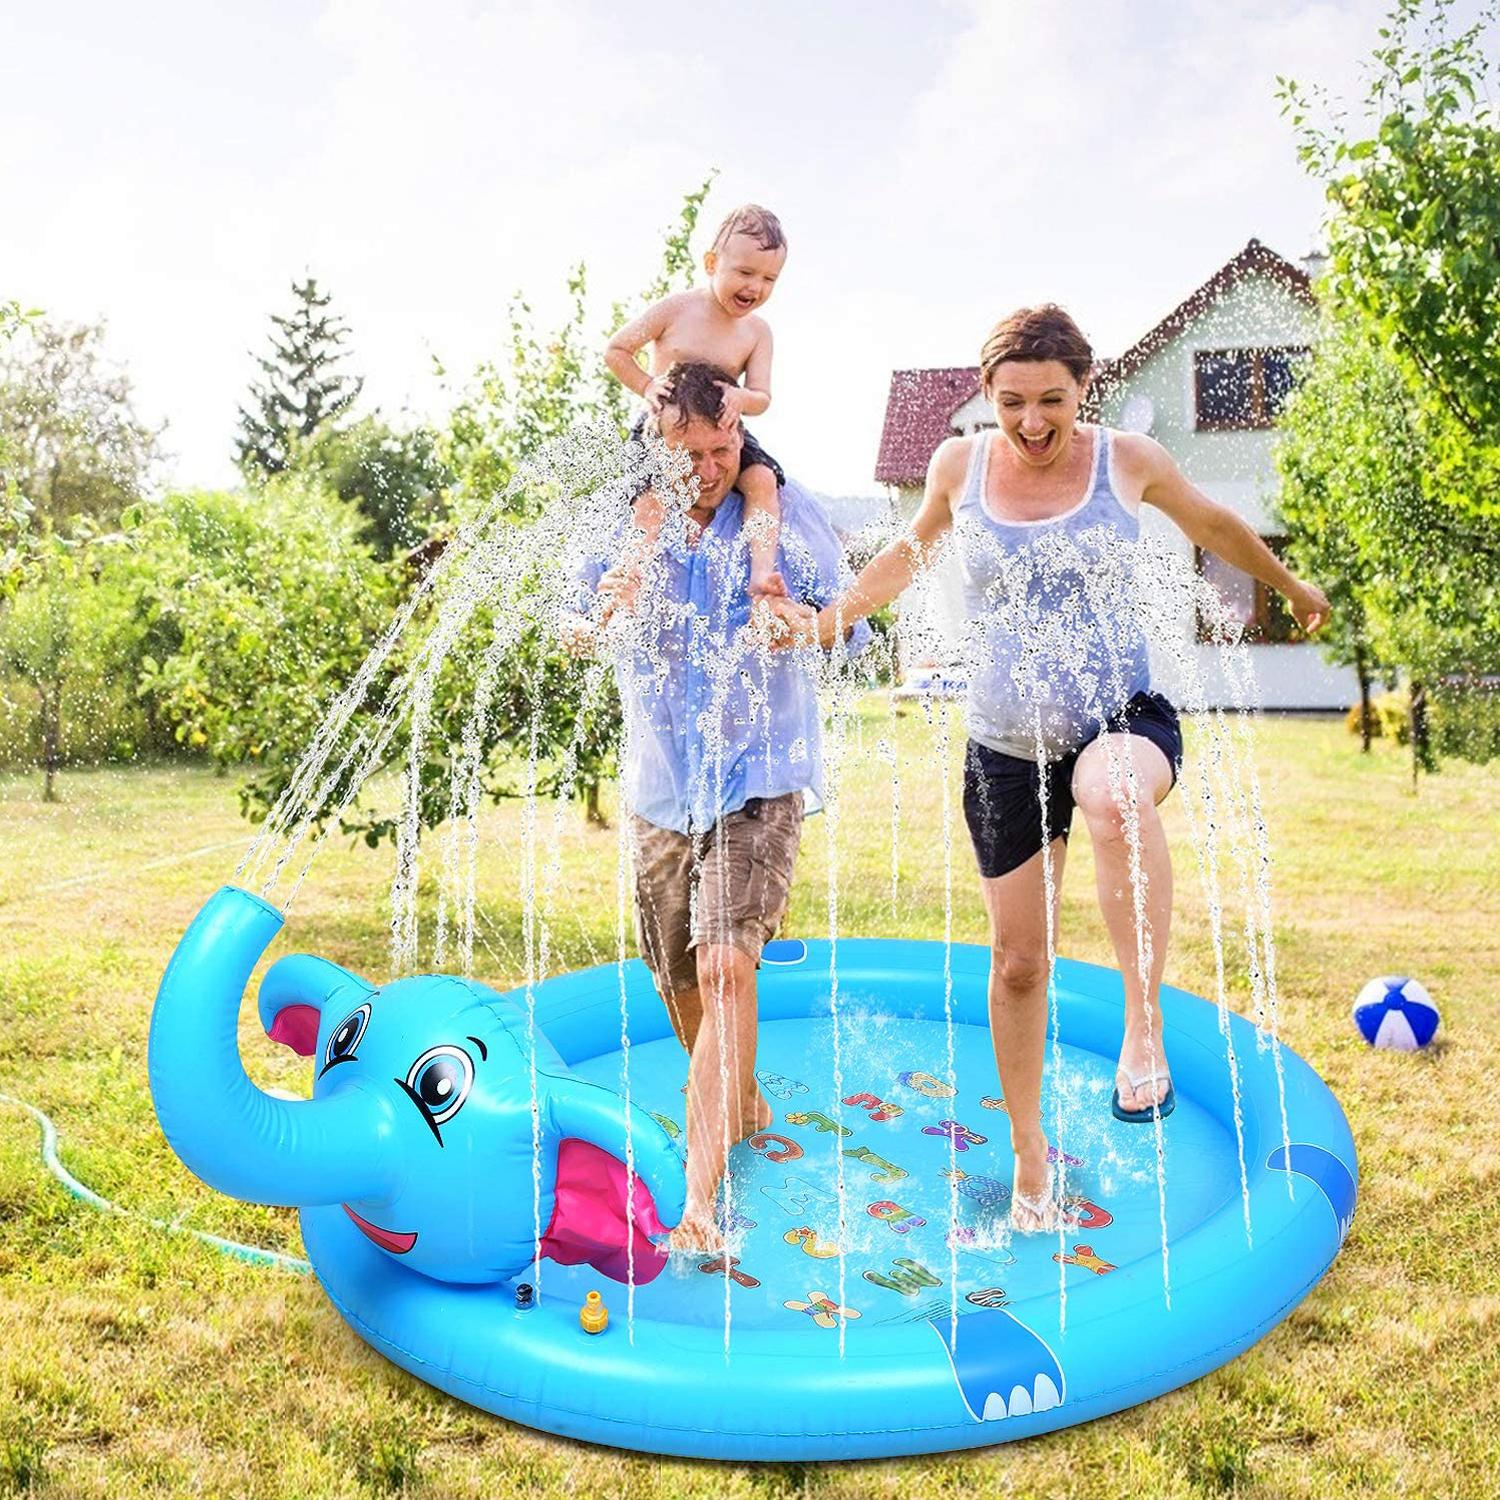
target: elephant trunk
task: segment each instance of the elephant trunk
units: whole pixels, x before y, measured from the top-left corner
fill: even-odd
[[[208,900],[180,941],[160,985],[149,1031],[149,1076],[156,1113],[166,1139],[188,1168],[211,1186],[234,1197],[265,1204],[305,1206],[388,1196],[394,1185],[381,1163],[392,1126],[385,1102],[356,1083],[312,1101],[283,1101],[262,1091],[245,1075],[237,1037],[240,1004],[252,970],[282,925],[282,915],[262,899],[228,885]]]

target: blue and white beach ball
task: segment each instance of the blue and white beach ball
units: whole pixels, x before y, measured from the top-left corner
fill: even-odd
[[[1421,982],[1404,976],[1385,976],[1370,980],[1360,992],[1353,1005],[1353,1019],[1363,1038],[1374,1047],[1411,1052],[1426,1046],[1436,1033],[1440,1020],[1439,1013]]]

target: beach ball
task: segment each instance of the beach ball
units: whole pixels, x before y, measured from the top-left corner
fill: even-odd
[[[1370,980],[1359,993],[1353,1007],[1353,1020],[1364,1039],[1374,1047],[1411,1052],[1426,1046],[1437,1032],[1440,1019],[1439,1012],[1421,983],[1406,976],[1385,976]]]

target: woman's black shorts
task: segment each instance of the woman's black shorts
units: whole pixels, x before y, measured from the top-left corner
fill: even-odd
[[[1038,763],[999,752],[971,739],[966,750],[963,795],[964,811],[982,877],[994,879],[1019,867],[1043,848],[1043,816]],[[1178,713],[1169,701],[1157,693],[1139,693],[1107,721],[1105,731],[1138,735],[1156,745],[1168,759],[1175,780],[1182,761],[1183,745]],[[1046,830],[1049,838],[1067,838],[1074,809],[1072,773],[1085,744],[1046,764]]]

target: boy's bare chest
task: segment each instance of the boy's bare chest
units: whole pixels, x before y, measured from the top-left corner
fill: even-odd
[[[660,373],[674,363],[689,360],[705,361],[721,366],[737,379],[742,375],[756,344],[756,329],[746,320],[730,320],[721,316],[715,318],[691,308],[671,323],[653,347],[653,373]]]

